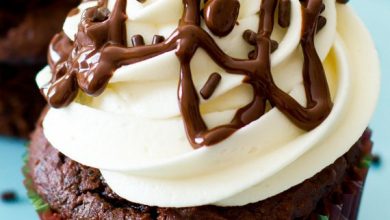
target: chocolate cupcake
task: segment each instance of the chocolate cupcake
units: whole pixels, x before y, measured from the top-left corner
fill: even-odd
[[[361,195],[371,156],[370,131],[366,130],[378,97],[379,71],[377,55],[369,34],[349,6],[332,0],[266,0],[150,1],[84,1],[65,22],[63,32],[56,35],[52,41],[49,52],[49,65],[38,74],[37,82],[50,107],[44,112],[32,137],[26,168],[26,184],[42,218],[75,219],[356,219]]]
[[[164,208],[133,203],[122,198],[113,192],[104,180],[99,170],[82,165],[70,159],[51,146],[44,135],[40,125],[33,135],[33,141],[30,146],[29,160],[27,162],[26,184],[29,189],[29,194],[42,219],[159,219],[244,219],[340,219],[356,219],[363,186],[371,158],[371,149],[370,132],[366,131],[356,144],[344,155],[314,176],[295,186],[279,194],[262,201],[242,206],[230,207],[220,207],[211,205],[185,208]]]
[[[52,0],[38,0],[32,1],[19,0],[15,1],[5,1],[0,4],[0,134],[24,137],[28,137],[29,134],[34,128],[35,123],[45,103],[34,83],[36,73],[47,64],[47,49],[52,36],[59,31],[60,31],[64,20],[69,10],[77,5],[81,1],[75,0],[58,1]]]

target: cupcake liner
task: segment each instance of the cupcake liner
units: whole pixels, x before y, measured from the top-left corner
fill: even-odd
[[[325,197],[320,201],[316,211],[312,213],[310,219],[314,220],[317,219],[323,220],[327,219],[332,220],[356,220],[358,215],[360,204],[364,186],[372,158],[371,152],[372,148],[371,136],[371,132],[368,128],[362,136],[361,140],[358,143],[360,155],[354,165],[348,168],[341,184],[326,197]]]

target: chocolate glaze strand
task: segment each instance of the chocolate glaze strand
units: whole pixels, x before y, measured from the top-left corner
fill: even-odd
[[[105,20],[100,22],[92,19],[94,13],[106,5],[101,0],[97,7],[87,9],[80,24],[72,52],[68,59],[64,58],[57,62],[51,57],[52,63],[53,80],[47,96],[50,105],[54,107],[62,107],[68,105],[76,96],[79,88],[89,95],[98,95],[102,93],[115,70],[121,66],[136,63],[170,51],[175,51],[181,66],[179,79],[178,94],[179,105],[188,139],[194,148],[213,145],[222,141],[241,128],[258,119],[264,114],[267,100],[282,112],[298,127],[305,130],[311,130],[320,124],[329,114],[332,108],[332,104],[323,66],[315,48],[314,39],[320,14],[323,8],[323,0],[302,0],[303,25],[301,42],[304,58],[303,78],[307,101],[307,106],[301,106],[296,100],[275,85],[271,72],[271,55],[273,42],[270,38],[273,31],[275,14],[279,0],[262,0],[259,16],[260,22],[257,33],[246,31],[243,37],[256,48],[249,59],[236,59],[229,56],[222,51],[210,35],[200,27],[200,0],[183,0],[184,8],[183,14],[178,27],[167,40],[160,39],[151,45],[137,45],[133,47],[126,47],[125,14],[126,0],[117,0],[114,10]],[[245,75],[244,83],[251,85],[254,94],[253,99],[249,104],[238,110],[230,123],[210,129],[206,125],[200,112],[200,99],[193,82],[190,63],[196,52],[201,47],[221,68],[232,74]],[[215,24],[236,24],[236,13],[239,8],[239,2],[231,0],[228,9],[228,13],[235,16],[222,16],[217,13],[209,13],[205,18],[207,27],[218,35],[226,35],[231,29],[227,30]],[[221,7],[219,0],[208,0],[206,7]],[[67,57],[58,51],[56,54]],[[59,39],[52,44],[63,41]],[[53,45],[54,50],[60,47]],[[214,8],[208,8],[209,12]]]
[[[71,53],[66,61],[56,63],[52,69],[53,75],[52,82],[47,95],[47,99],[50,105],[54,107],[59,107],[70,104],[75,98],[78,92],[78,88],[91,95],[98,95],[102,93],[113,73],[113,68],[110,68],[113,63],[108,64],[103,62],[97,66],[95,71],[96,61],[102,56],[101,52],[104,47],[110,45],[126,45],[126,34],[125,21],[127,18],[125,12],[127,0],[118,0],[112,13],[109,16],[106,9],[107,1],[99,1],[98,6],[87,9],[83,14],[82,18],[73,48]],[[53,60],[49,56],[49,60]],[[59,51],[57,54],[61,55]]]

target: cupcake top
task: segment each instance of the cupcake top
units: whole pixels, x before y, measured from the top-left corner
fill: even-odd
[[[209,0],[205,2],[194,0],[113,0],[101,1],[87,1],[71,12],[64,25],[64,31],[53,38],[49,51],[49,66],[41,71],[36,80],[51,106],[43,122],[44,133],[53,146],[69,157],[83,164],[100,169],[108,185],[120,196],[132,202],[161,207],[182,207],[212,204],[224,206],[237,206],[259,201],[281,192],[311,177],[346,152],[364,131],[372,114],[378,96],[379,74],[377,57],[370,36],[349,7],[332,0]]]

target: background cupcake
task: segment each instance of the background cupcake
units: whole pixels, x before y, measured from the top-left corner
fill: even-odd
[[[48,45],[53,35],[61,30],[62,25],[65,18],[70,9],[76,6],[80,2],[76,0],[54,1],[42,0],[27,1],[21,0],[14,1],[3,1],[0,5],[0,133],[4,135],[18,136],[26,138],[33,129],[40,112],[45,104],[38,90],[34,84],[35,73],[45,66],[47,62],[46,56]]]

